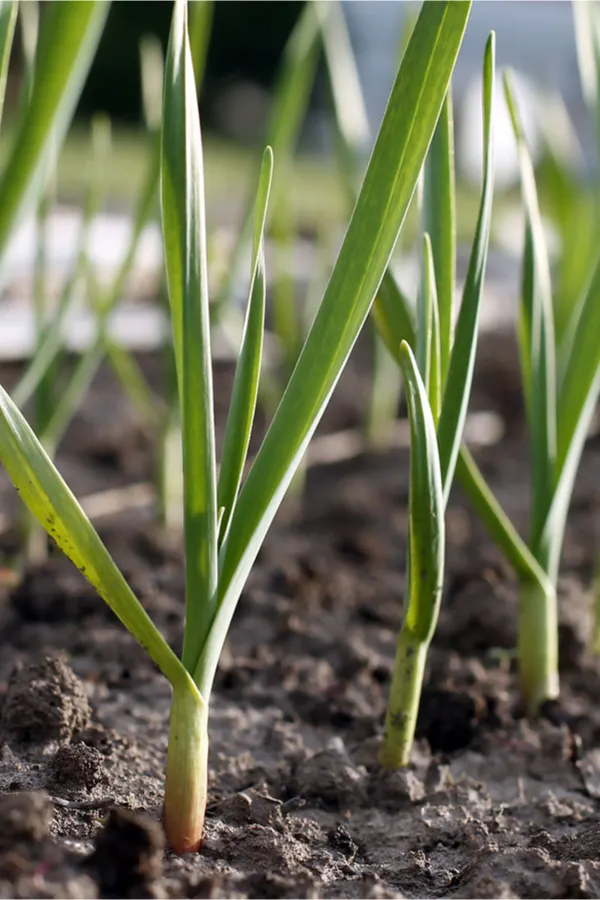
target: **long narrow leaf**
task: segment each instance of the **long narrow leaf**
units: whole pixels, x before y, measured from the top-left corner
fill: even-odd
[[[532,505],[530,529],[530,544],[535,551],[540,532],[551,502],[554,488],[556,451],[556,382],[555,345],[549,259],[539,207],[533,165],[527,148],[510,77],[506,73],[504,81],[506,99],[516,139],[525,212],[525,239],[522,292],[518,330],[522,373],[529,424],[532,467]]]
[[[404,341],[400,348],[400,362],[406,391],[411,435],[411,448],[409,510],[409,581],[410,594],[406,611],[405,626],[420,642],[429,642],[433,636],[442,596],[445,542],[444,531],[445,507],[435,426],[428,400],[427,392],[409,345]]]
[[[400,287],[395,277],[388,267],[374,301],[372,309],[372,315],[379,333],[388,349],[397,360],[401,342],[405,340],[410,344],[414,344],[416,332],[414,314],[408,299]]]
[[[524,582],[529,580],[543,584],[549,583],[547,577],[522,538],[493,495],[467,447],[463,444],[460,449],[456,467],[456,475],[466,495],[485,526],[517,574]],[[402,294],[391,289],[389,293],[388,303],[379,305],[375,320],[381,335],[385,337],[385,342],[399,366],[400,362],[400,348],[402,341],[415,342],[414,331],[407,301]],[[391,288],[394,279],[390,279],[387,283]]]
[[[430,296],[429,302],[431,309],[430,324],[428,334],[428,344],[429,372],[427,389],[431,408],[436,428],[440,416],[443,390],[441,360],[441,342],[437,285],[432,248],[428,235],[426,235],[423,265],[425,288]]]
[[[599,99],[600,87],[600,13],[596,2],[583,2],[583,0],[573,0],[573,8],[577,55],[582,92],[592,118],[595,129],[597,150],[600,154],[600,103]]]
[[[92,162],[90,169],[90,179],[84,203],[82,224],[79,231],[73,266],[63,286],[57,309],[43,335],[34,356],[12,392],[12,399],[20,409],[30,400],[59,354],[63,344],[63,330],[66,319],[77,297],[76,288],[82,277],[86,266],[86,257],[92,223],[104,199],[108,152],[110,148],[110,124],[102,115],[93,119],[91,128]]]
[[[51,457],[54,457],[67,429],[81,405],[82,399],[88,392],[104,356],[104,351],[102,345],[92,345],[91,351],[84,354],[69,377],[68,382],[54,406],[45,428],[41,436],[45,448]]]
[[[126,583],[88,519],[47,455],[26,421],[5,391],[0,386],[0,460],[20,493],[22,499],[33,515],[91,583],[126,627],[146,650],[173,685],[177,684],[183,677],[181,664]]]
[[[18,0],[3,0],[0,4],[0,121],[1,123],[3,113],[9,64],[17,17],[18,9]]]
[[[429,235],[425,232],[423,238],[421,265],[421,281],[418,294],[417,311],[417,326],[416,357],[418,369],[426,389],[428,391],[430,378],[431,350],[432,308],[435,286],[435,279],[433,285],[430,278],[431,244]]]
[[[266,148],[257,195],[253,254],[250,287],[244,330],[234,380],[231,402],[226,426],[218,485],[218,508],[223,511],[220,526],[221,542],[225,536],[234,511],[247,454],[257,400],[261,363],[265,313],[264,233],[273,168],[273,156],[271,148]]]
[[[157,132],[160,126],[162,111],[162,87],[164,79],[164,57],[161,43],[156,35],[145,35],[140,41],[139,49],[140,55],[140,64],[142,103],[146,127],[150,133]]]
[[[418,317],[417,338],[417,357],[418,366],[428,394],[434,420],[437,425],[441,404],[441,363],[437,289],[430,237],[426,232],[423,236],[422,269],[417,313]]]
[[[539,542],[542,552],[547,556],[547,568],[556,578],[565,525],[573,487],[581,456],[600,392],[600,342],[597,338],[600,333],[600,259],[595,268],[584,298],[573,342],[573,350],[568,360],[559,395],[557,421],[558,425],[556,475],[556,482],[551,505],[544,522]]]
[[[579,313],[571,353],[567,362],[559,392],[557,421],[558,425],[556,470],[558,479],[571,451],[571,447],[582,413],[595,389],[595,384],[600,366],[600,257],[599,257],[586,290]]]
[[[480,305],[483,289],[490,237],[493,194],[493,123],[495,56],[495,36],[493,31],[487,42],[484,59],[483,76],[484,166],[482,192],[477,224],[455,334],[438,426],[438,441],[446,504],[452,484],[469,402],[476,354]]]
[[[575,480],[584,446],[595,411],[600,390],[600,366],[597,367],[595,376],[586,393],[583,394],[584,401],[580,406],[578,397],[579,418],[572,433],[568,452],[562,465],[552,500],[539,540],[540,554],[547,571],[555,584],[557,578],[565,526]]]
[[[42,19],[36,55],[34,83],[26,111],[21,118],[9,159],[0,181],[0,270],[9,239],[17,222],[33,199],[53,153],[57,151],[64,137],[91,64],[110,6],[110,0],[72,0],[72,2],[57,2],[49,4]]]
[[[143,229],[154,207],[156,196],[160,166],[160,147],[158,142],[152,146],[148,173],[134,213],[132,228],[126,250],[114,278],[106,290],[101,291],[93,304],[96,315],[96,335],[77,362],[71,375],[68,389],[54,409],[46,431],[48,446],[57,446],[76,411],[79,407],[107,352],[111,354],[114,349],[107,331],[110,314],[120,299],[138,248]],[[54,321],[40,350],[41,361],[33,360],[31,376],[25,381],[28,371],[15,390],[15,399],[25,400],[34,389],[38,378],[42,375],[60,346],[60,321]],[[113,356],[114,369],[118,378],[122,374]],[[137,367],[133,356],[128,356],[127,363]],[[144,407],[149,408],[150,404],[144,391]],[[91,287],[89,292],[93,295],[98,293],[95,287]],[[88,266],[88,281],[94,282]],[[144,383],[136,378],[137,384],[144,388]],[[58,316],[65,315],[67,311],[63,310]],[[136,367],[135,377],[140,371]]]
[[[280,199],[280,190],[284,188],[290,176],[290,167],[302,124],[304,120],[316,72],[319,53],[319,35],[317,19],[312,3],[307,1],[285,47],[273,90],[273,103],[268,122],[264,143],[272,148],[274,157],[277,161],[277,170],[271,193],[271,207],[275,211]],[[226,277],[219,291],[218,306],[222,307],[229,298],[244,255],[251,240],[253,225],[253,196],[250,195],[244,213],[241,226]]]
[[[445,511],[435,425],[429,404],[426,389],[408,344],[403,341],[399,353],[408,406],[411,438],[408,547],[405,582],[408,587],[405,595],[403,624],[397,642],[394,667],[385,724],[385,734],[380,753],[380,761],[385,768],[397,769],[408,765],[417,720],[428,648],[436,627],[442,597],[445,548]]]
[[[202,145],[195,80],[187,29],[187,7],[184,0],[176,0],[166,65],[161,176],[162,214],[166,264],[181,407],[183,452],[186,579],[186,625],[182,661],[192,673],[209,631],[215,611],[218,545],[215,444],[205,220]]]
[[[447,376],[452,346],[454,293],[456,274],[456,224],[453,117],[451,87],[449,87],[428,155],[424,172],[423,229],[430,234],[434,265],[438,304],[442,384]]]
[[[189,5],[189,37],[197,89],[199,90],[203,82],[212,28],[214,9],[213,0],[196,0]]]
[[[552,587],[548,577],[495,498],[467,447],[463,444],[457,460],[456,474],[463,490],[484,525],[519,578],[523,583],[536,582],[551,592]]]
[[[399,406],[402,387],[401,376],[397,365],[373,323],[371,330],[372,346],[372,366],[369,403],[365,426],[367,446],[375,450],[389,449]]]
[[[316,0],[312,0],[318,19],[322,35],[324,51],[335,114],[335,123],[343,138],[344,145],[351,151],[353,157],[351,164],[354,170],[362,154],[367,151],[371,138],[369,120],[358,71],[342,7],[338,0],[330,0],[326,5]]]
[[[384,119],[344,241],[320,307],[274,419],[242,489],[226,543],[222,546],[219,589],[219,608],[208,645],[194,676],[199,684],[211,686],[221,647],[244,583],[269,526],[301,460],[367,316],[386,269],[408,209],[439,114],[470,11],[470,2],[424,3],[393,88]]]

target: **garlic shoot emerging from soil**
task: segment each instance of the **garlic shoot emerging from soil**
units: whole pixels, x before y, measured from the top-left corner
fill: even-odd
[[[558,660],[558,614],[556,593],[549,581],[546,588],[536,582],[526,583],[520,585],[519,609],[518,648],[519,670],[522,694],[528,715],[536,715],[544,701],[555,699],[559,693]]]
[[[186,0],[176,0],[164,73],[160,166],[162,228],[177,379],[183,457],[185,584],[185,620],[182,658],[178,658],[132,591],[85,514],[11,397],[0,387],[0,459],[28,508],[94,587],[167,678],[173,689],[164,814],[164,823],[170,845],[178,853],[196,851],[201,844],[207,785],[207,722],[210,691],[235,608],[267,532],[296,473],[368,315],[402,228],[448,87],[472,3],[425,2],[412,32],[337,260],[310,329],[258,453],[247,472],[247,456],[259,387],[266,299],[264,241],[274,156],[269,147],[264,154],[257,190],[248,300],[219,469],[217,465],[210,337],[211,315],[208,291],[204,179],[198,99],[188,31]]]
[[[174,852],[181,854],[198,851],[202,841],[207,791],[208,737],[208,706],[191,680],[189,686],[174,689],[170,718],[164,809],[164,828],[169,845]]]
[[[403,629],[398,638],[396,657],[385,724],[385,736],[380,755],[380,762],[383,767],[392,770],[407,767],[410,761],[410,755],[413,743],[422,688],[429,643],[419,641],[412,635]]]

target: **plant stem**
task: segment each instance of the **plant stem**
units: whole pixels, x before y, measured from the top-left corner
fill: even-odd
[[[202,841],[207,791],[208,737],[208,705],[190,678],[188,683],[175,686],[172,701],[167,759],[164,813],[164,827],[168,843],[172,850],[179,854],[198,851]]]
[[[416,725],[429,642],[420,640],[407,628],[403,626],[398,637],[392,682],[385,724],[384,740],[380,755],[380,762],[383,767],[394,770],[408,766]]]
[[[518,648],[519,669],[522,693],[528,715],[538,715],[541,706],[545,701],[555,699],[559,692],[558,659],[558,617],[556,591],[548,584],[544,587],[536,582],[521,581],[519,603]]]

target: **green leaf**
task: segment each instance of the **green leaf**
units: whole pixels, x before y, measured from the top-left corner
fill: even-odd
[[[554,590],[546,574],[503,510],[491,491],[467,447],[462,445],[457,461],[456,475],[465,494],[487,530],[522,583],[536,582],[549,592]]]
[[[487,43],[484,57],[483,76],[484,165],[482,191],[477,223],[455,334],[438,426],[438,442],[444,487],[444,496],[447,503],[452,484],[466,418],[473,377],[477,344],[480,305],[483,289],[490,237],[493,195],[493,122],[495,59],[495,36],[492,31]]]
[[[330,0],[326,4],[312,0],[317,15],[322,36],[324,52],[335,114],[335,124],[343,140],[343,144],[350,152],[352,159],[345,159],[352,172],[350,179],[353,184],[356,169],[361,157],[369,148],[371,135],[369,121],[357,67],[342,7],[338,0]]]
[[[24,2],[19,5],[19,21],[21,41],[21,47],[24,63],[23,96],[28,97],[32,88],[35,65],[36,48],[38,40],[39,26],[39,0],[32,0],[32,2]]]
[[[417,313],[416,356],[418,368],[426,390],[429,389],[430,378],[432,321],[434,298],[437,299],[434,272],[432,282],[430,265],[432,258],[430,236],[424,232],[421,263],[421,282],[418,294]]]
[[[337,143],[337,156],[351,209],[354,205],[360,184],[360,176],[371,142],[371,130],[355,58],[343,10],[339,0],[331,0],[327,4],[314,2],[321,32],[331,94]],[[373,366],[366,429],[368,446],[381,449],[387,446],[392,435],[402,386],[400,373],[376,326],[373,330]]]
[[[33,201],[46,172],[47,167],[63,140],[88,73],[110,6],[110,0],[72,0],[68,3],[56,2],[49,4],[42,18],[36,55],[34,84],[26,108],[21,116],[8,162],[0,180],[0,269],[4,258],[8,242],[18,221]]]
[[[600,124],[598,120],[599,110],[598,96],[600,84],[600,14],[596,3],[588,0],[574,0],[572,5],[574,20],[578,66],[583,95],[589,110],[594,117],[596,126]]]
[[[463,490],[488,531],[518,576],[524,581],[535,581],[541,584],[549,585],[546,575],[492,493],[466,446],[462,444],[457,460],[456,474]],[[398,364],[400,360],[400,347],[403,340],[414,343],[415,331],[412,321],[412,312],[407,299],[398,288],[393,277],[388,269],[373,307],[372,313],[379,333]]]
[[[539,208],[533,165],[527,148],[510,77],[507,72],[504,79],[506,99],[516,138],[525,215],[525,240],[522,289],[518,331],[523,383],[529,423],[532,469],[532,502],[529,543],[535,554],[540,533],[552,499],[555,480],[556,440],[556,373],[554,332],[550,269],[544,231]]]
[[[567,460],[583,411],[587,404],[589,396],[594,393],[594,386],[600,365],[600,340],[596,340],[600,332],[600,257],[598,257],[580,304],[571,352],[566,364],[559,392],[557,422],[558,420],[557,473],[558,479]]]
[[[195,77],[198,92],[203,82],[213,22],[214,10],[213,0],[196,0],[189,5],[189,37]]]
[[[314,2],[322,35],[338,141],[338,158],[343,179],[347,190],[351,208],[355,205],[360,183],[361,156],[368,150],[371,139],[369,121],[357,67],[343,11],[338,0],[332,0],[326,4]],[[402,339],[413,343],[415,330],[411,305],[401,290],[393,273],[389,267],[385,273],[372,307],[372,314],[378,334],[389,352],[396,359]]]
[[[152,144],[148,173],[134,213],[132,229],[125,254],[110,285],[98,295],[87,261],[85,227],[80,235],[79,270],[73,273],[73,283],[67,283],[57,315],[46,333],[38,353],[16,388],[13,398],[18,405],[24,404],[35,390],[38,383],[54,360],[62,345],[62,326],[70,305],[76,278],[87,273],[89,294],[94,297],[94,309],[96,313],[96,335],[77,362],[71,374],[68,387],[54,409],[44,434],[44,445],[50,449],[58,446],[75,413],[80,406],[107,351],[115,374],[122,381],[129,396],[135,398],[134,402],[143,404],[144,410],[149,411],[148,394],[134,358],[121,348],[115,348],[107,333],[109,316],[122,296],[124,286],[131,269],[144,227],[154,209],[160,168],[160,142]],[[93,216],[93,200],[92,207],[85,215]]]
[[[445,515],[441,473],[434,419],[429,405],[426,388],[420,376],[418,367],[407,342],[403,342],[398,352],[406,391],[411,438],[408,548],[406,569],[407,573],[403,623],[398,639],[389,701],[385,723],[385,733],[379,760],[385,768],[395,769],[408,765],[416,724],[428,647],[436,628],[443,589],[445,545]]]
[[[441,368],[440,335],[436,281],[430,236],[424,232],[423,243],[421,284],[417,308],[418,323],[417,330],[417,358],[419,370],[427,390],[435,423],[439,418],[441,402]]]
[[[399,361],[399,350],[401,342],[405,340],[410,344],[414,344],[416,333],[413,313],[410,302],[400,287],[395,276],[388,267],[374,301],[371,313],[381,337],[389,351]]]
[[[539,540],[539,544],[548,559],[547,570],[557,575],[560,554],[566,520],[574,483],[585,441],[588,434],[600,391],[600,343],[597,338],[600,333],[600,258],[595,267],[584,297],[573,343],[573,350],[567,362],[566,369],[559,393],[557,419],[558,427],[555,489]]]
[[[425,387],[409,345],[404,341],[400,348],[400,362],[406,391],[411,437],[409,510],[409,548],[408,552],[409,598],[405,616],[405,625],[409,632],[421,642],[429,642],[433,636],[438,617],[443,585],[445,540],[445,505],[435,426]]]
[[[581,178],[581,169],[585,166],[584,153],[567,105],[561,94],[555,91],[552,96],[551,116],[542,115],[540,122],[543,140],[543,154],[536,166],[536,180],[540,188],[541,205],[557,233],[560,251],[552,261],[553,309],[555,340],[557,351],[557,376],[559,380],[562,369],[562,359],[569,354],[568,345],[572,331],[572,325],[576,310],[575,298],[581,297],[595,258],[596,250],[596,235],[599,219],[594,194]]]
[[[296,298],[297,283],[291,264],[297,239],[294,226],[292,210],[286,202],[280,202],[271,217],[270,228],[271,245],[273,250],[272,275],[272,282],[270,294],[270,330],[275,338],[280,355],[280,363],[276,372],[271,371],[267,374],[271,382],[269,393],[274,395],[268,398],[265,411],[271,416],[275,408],[269,408],[280,401],[284,385],[276,385],[277,381],[286,381],[295,363],[305,335],[300,331],[301,319],[298,313]]]
[[[273,167],[273,156],[271,148],[267,148],[263,158],[263,164],[257,194],[253,253],[250,286],[243,336],[235,374],[230,408],[226,426],[219,477],[217,499],[218,509],[224,510],[220,525],[220,540],[225,537],[234,511],[246,459],[257,401],[261,364],[265,311],[265,286],[264,233],[266,224],[268,200],[271,186]]]
[[[446,381],[452,346],[454,296],[456,276],[456,220],[455,197],[454,142],[452,95],[451,86],[447,93],[428,155],[424,172],[423,230],[429,233],[433,255],[438,306],[442,383]]]
[[[374,450],[386,450],[390,448],[400,401],[402,386],[401,375],[395,359],[389,352],[373,323],[370,330],[372,342],[372,365],[371,382],[369,390],[369,402],[365,425],[365,435],[367,447]]]
[[[101,328],[100,332],[102,339],[101,343],[106,355],[107,360],[122,387],[132,406],[137,412],[144,424],[149,427],[157,426],[161,420],[164,412],[164,401],[154,393],[133,353],[110,337],[105,328]]]
[[[173,685],[184,683],[187,676],[179,661],[128,586],[99,537],[24,418],[6,392],[0,386],[0,459],[29,510],[98,592],[125,626],[143,647]]]
[[[139,44],[142,103],[146,127],[150,133],[156,132],[160,127],[162,112],[162,89],[164,78],[164,61],[162,45],[157,35],[149,34],[142,37]]]
[[[105,180],[110,142],[110,122],[100,114],[92,119],[91,136],[92,163],[90,169],[90,177],[83,208],[83,217],[78,236],[74,263],[62,289],[57,308],[44,332],[34,355],[12,392],[12,399],[20,409],[30,400],[57,359],[63,347],[63,331],[66,319],[77,299],[76,288],[83,277],[87,264],[87,249],[89,244],[92,222],[105,198]]]
[[[438,302],[436,278],[430,236],[425,232],[423,240],[422,279],[421,295],[418,307],[419,320],[417,338],[417,360],[421,354],[423,362],[423,368],[419,360],[419,369],[424,379],[434,420],[437,425],[441,409],[442,388],[440,334],[440,327],[438,315]]]
[[[277,169],[271,191],[271,207],[273,216],[281,199],[279,192],[288,188],[290,169],[299,134],[304,120],[316,74],[319,52],[319,34],[317,20],[312,2],[306,2],[284,50],[272,93],[273,98],[264,143],[272,148],[274,157],[277,161]],[[220,288],[217,304],[220,309],[230,297],[234,282],[252,235],[253,221],[253,197],[250,193],[224,284]],[[257,177],[253,184],[259,182]]]
[[[200,124],[194,74],[187,29],[187,6],[184,0],[176,0],[166,61],[161,169],[162,222],[174,344],[181,408],[184,481],[184,510],[186,577],[186,623],[182,661],[192,674],[209,631],[215,611],[218,541],[214,420],[206,246],[205,202]]]
[[[81,405],[82,399],[88,392],[102,361],[104,353],[101,345],[92,344],[88,350],[80,357],[77,365],[69,376],[68,382],[55,403],[52,413],[40,437],[46,450],[50,456],[54,457],[67,429]]]
[[[3,0],[0,4],[0,122],[2,119],[4,105],[9,64],[15,29],[19,4],[17,0]]]
[[[412,197],[439,114],[470,11],[470,2],[425,2],[393,88],[384,119],[346,235],[325,294],[277,412],[242,489],[227,540],[222,546],[220,559],[219,606],[211,637],[195,674],[198,685],[210,686],[235,606],[256,555],[327,404],[367,316],[386,269]]]
[[[538,583],[551,591],[551,586],[543,570],[496,500],[466,446],[462,444],[457,460],[456,474],[465,493],[487,529],[521,580]],[[415,342],[415,329],[412,308],[407,298],[399,288],[392,273],[388,268],[373,306],[372,314],[379,332],[390,352],[399,364],[401,343],[405,339],[409,344]],[[482,201],[486,199],[484,189]],[[490,146],[488,137],[488,154]],[[480,212],[480,226],[482,221]]]

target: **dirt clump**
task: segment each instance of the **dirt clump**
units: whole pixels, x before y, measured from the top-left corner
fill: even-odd
[[[52,780],[61,785],[74,785],[87,789],[91,789],[106,779],[104,767],[104,758],[101,751],[80,741],[73,744],[60,746],[50,763],[50,771]]]
[[[40,662],[17,666],[10,677],[0,719],[0,728],[8,739],[23,743],[42,744],[52,741],[69,742],[86,728],[90,719],[91,711],[86,693],[81,683],[61,655],[45,656]]]
[[[104,830],[97,836],[95,849],[85,862],[85,867],[99,884],[100,896],[110,898],[158,898],[166,896],[162,882],[165,843],[163,831],[159,823],[145,813],[119,808],[111,808]]]

